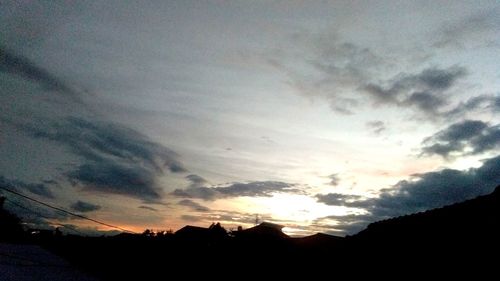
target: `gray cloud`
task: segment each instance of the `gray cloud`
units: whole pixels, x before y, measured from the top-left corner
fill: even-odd
[[[191,183],[189,187],[192,188],[200,187],[206,184],[207,184],[207,180],[202,177],[198,175],[193,174],[189,174],[191,175],[186,176],[186,179]]]
[[[5,207],[11,212],[16,214],[22,220],[26,227],[38,229],[52,229],[54,220],[62,221],[66,221],[73,218],[67,214],[51,209],[37,205],[33,204],[29,201],[18,198],[14,198],[7,196],[6,204]]]
[[[49,90],[64,92],[66,94],[70,94],[74,96],[78,95],[78,93],[61,80],[42,68],[34,64],[29,60],[21,56],[15,54],[1,47],[0,48],[0,72],[3,72],[21,76],[26,79],[38,82],[39,83]]]
[[[158,212],[158,210],[152,207],[146,206],[141,205],[141,206],[138,207],[138,208],[147,210],[155,212]]]
[[[127,195],[134,197],[150,200],[161,198],[160,192],[156,186],[156,178],[157,174],[151,170],[143,167],[128,164],[124,164],[108,159],[102,159],[102,161],[83,164],[67,174],[69,181],[76,185],[81,184],[87,189],[91,189],[96,191],[113,193]]]
[[[316,195],[317,201],[324,204],[338,206],[343,206],[356,208],[360,208],[366,207],[366,202],[368,201],[364,199],[364,197],[356,195],[345,194],[335,193],[330,193],[328,194],[320,194]]]
[[[500,113],[500,95],[480,95],[478,96],[472,97],[467,100],[459,103],[455,107],[448,111],[443,113],[445,117],[452,120],[452,119],[463,116],[468,113],[482,112],[489,111],[487,112]]]
[[[71,208],[72,209],[79,212],[87,212],[96,211],[102,208],[101,207],[101,206],[86,202],[78,200],[78,201],[74,203],[70,206]]]
[[[441,48],[449,47],[454,48],[463,48],[475,46],[475,47],[482,46],[489,46],[492,42],[492,38],[496,38],[497,32],[500,28],[500,21],[498,16],[499,10],[498,8],[474,14],[467,17],[458,19],[450,22],[442,27],[434,37],[438,39],[433,44],[434,47]]]
[[[420,111],[424,113],[433,114],[437,114],[442,107],[447,104],[444,98],[433,94],[429,92],[414,92],[402,103],[414,107]]]
[[[338,185],[340,181],[340,176],[339,178],[338,174],[332,174],[327,177],[330,179],[330,185],[335,186],[337,186]]]
[[[451,169],[445,169],[440,171],[414,175],[412,180],[405,180],[398,183],[391,189],[382,193],[377,200],[376,204],[372,210],[372,214],[382,216],[389,216],[391,217],[416,212],[439,207],[459,202],[492,192],[495,187],[500,183],[500,155],[499,156],[486,160],[481,167],[462,171]]]
[[[373,222],[375,219],[373,215],[368,213],[369,214],[360,214],[338,215],[333,215],[319,218],[314,221],[311,226],[322,229],[324,232],[329,233],[333,235],[339,235],[346,234],[351,235],[357,233],[362,230],[366,227],[368,223]],[[328,221],[337,221],[341,224],[329,224]]]
[[[384,82],[385,86],[380,84],[370,83],[361,88],[372,97],[376,104],[385,104],[398,106],[412,108],[429,119],[441,118],[451,120],[457,117],[461,117],[468,113],[483,112],[489,112],[498,113],[500,110],[500,96],[496,95],[480,95],[458,103],[452,106],[447,91],[457,84],[458,81],[467,75],[467,71],[464,67],[453,66],[445,69],[433,68],[428,68],[417,74],[400,74],[388,81]]]
[[[197,188],[180,189],[176,189],[170,194],[177,197],[186,198],[197,198],[205,200],[213,200],[224,197],[223,195],[216,190],[216,188],[199,187]]]
[[[408,107],[412,107],[425,114],[440,114],[444,106],[448,104],[448,100],[444,92],[450,89],[456,84],[458,80],[466,76],[467,72],[464,67],[453,66],[445,69],[435,68],[427,68],[417,74],[410,74],[402,73],[387,81],[380,84],[370,83],[361,88],[378,104],[387,104]]]
[[[203,218],[199,216],[189,215],[181,215],[180,218],[181,219],[185,221],[192,222],[197,222],[203,220]]]
[[[216,188],[219,192],[230,197],[245,196],[251,197],[262,196],[271,196],[271,193],[276,192],[296,192],[300,191],[294,188],[295,185],[287,183],[274,181],[259,181],[261,182],[239,183],[234,183],[229,186],[225,187],[220,187]]]
[[[301,191],[296,188],[294,184],[274,181],[257,181],[259,182],[239,183],[233,183],[226,186],[206,187],[188,188],[183,190],[179,189],[174,190],[171,194],[178,197],[191,198],[197,198],[205,200],[213,200],[223,198],[238,197],[242,196],[247,197],[269,197],[272,193],[279,192],[284,192],[297,193]]]
[[[41,181],[45,184],[56,185],[59,183],[57,181],[50,179],[46,180]]]
[[[466,155],[482,153],[486,151],[493,150],[500,146],[500,125],[489,126],[491,125],[482,121],[474,120],[467,120],[453,124],[430,137],[426,138],[423,142],[422,155],[439,155],[446,158],[453,154]]]
[[[453,109],[448,108],[453,105],[449,92],[469,73],[465,67],[453,66],[445,68],[429,67],[418,72],[400,73],[389,79],[380,77],[380,73],[395,66],[388,62],[394,57],[381,57],[368,48],[340,40],[337,36],[330,34],[311,35],[297,34],[292,37],[293,42],[304,48],[303,53],[294,49],[294,52],[281,51],[270,54],[266,60],[270,65],[283,73],[288,79],[288,84],[300,93],[308,97],[321,97],[328,101],[332,110],[342,114],[354,114],[357,107],[366,103],[365,98],[371,98],[374,106],[389,105],[410,109],[429,120],[448,117]],[[308,58],[297,62],[296,57]]]
[[[58,226],[61,226],[60,230],[64,233],[75,234],[89,236],[100,236],[98,237],[107,236],[114,236],[123,233],[119,230],[103,230],[96,227],[84,227],[76,225],[70,224],[58,224]]]
[[[234,211],[220,210],[212,210],[206,213],[195,215],[184,215],[180,216],[181,219],[193,222],[198,222],[203,221],[208,223],[211,222],[224,222],[229,223],[248,224],[253,225],[255,222],[256,214],[250,213],[246,213]],[[259,214],[260,221],[277,222],[268,214]]]
[[[198,203],[188,199],[186,199],[179,201],[177,204],[181,206],[185,206],[190,208],[192,210],[198,212],[206,212],[210,211],[210,209]]]
[[[372,77],[374,71],[378,70],[383,64],[384,60],[375,54],[368,48],[360,46],[351,42],[345,42],[341,40],[335,34],[324,34],[296,33],[291,37],[292,43],[305,49],[296,53],[282,50],[268,55],[265,59],[268,64],[285,75],[288,80],[287,83],[299,93],[307,97],[319,97],[327,99],[332,110],[341,114],[354,114],[353,110],[360,105],[360,100],[351,93],[357,88]],[[297,62],[297,58],[307,58]]]
[[[366,127],[371,130],[372,133],[376,135],[380,135],[382,132],[386,130],[386,126],[384,122],[382,121],[370,121],[366,123]]]
[[[364,199],[356,195],[336,194],[325,194],[316,196],[318,201],[329,205],[342,206],[365,209],[367,214],[353,214],[345,216],[331,216],[323,218],[338,220],[340,224],[335,228],[342,229],[348,233],[353,230],[358,230],[369,223],[377,220],[409,214],[456,203],[489,193],[500,183],[500,155],[484,161],[482,167],[462,171],[450,169],[413,175],[411,179],[400,181],[390,189],[386,189],[376,198]]]
[[[47,185],[40,183],[27,183],[23,181],[19,180],[11,180],[6,178],[2,176],[0,176],[0,185],[4,187],[16,190],[25,191],[27,191],[31,193],[48,198],[54,198],[54,196],[51,190]]]
[[[185,172],[186,170],[178,159],[178,155],[169,149],[150,140],[145,136],[134,130],[118,124],[97,121],[91,122],[84,119],[71,117],[60,121],[48,122],[36,124],[15,124],[21,129],[33,137],[51,140],[69,148],[72,153],[80,157],[82,161],[76,168],[66,173],[68,180],[76,185],[81,185],[85,188],[103,192],[122,194],[146,200],[156,200],[161,198],[161,190],[157,184],[157,178],[163,174],[166,168],[173,173]]]

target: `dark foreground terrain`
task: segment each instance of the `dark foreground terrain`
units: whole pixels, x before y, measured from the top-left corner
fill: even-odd
[[[145,233],[141,235],[123,234],[112,237],[86,237],[66,235],[38,235],[35,239],[14,226],[11,233],[5,230],[6,223],[2,227],[4,241],[9,240],[19,243],[35,243],[64,258],[80,270],[100,279],[132,279],[143,280],[151,278],[165,280],[183,277],[203,276],[207,278],[244,278],[249,277],[266,279],[270,276],[292,277],[305,276],[329,279],[340,274],[356,277],[372,274],[394,276],[396,271],[406,272],[405,276],[423,276],[436,270],[443,276],[456,276],[465,273],[489,274],[499,267],[500,186],[493,193],[460,203],[424,212],[373,223],[355,236],[341,237],[319,234],[301,238],[290,238],[281,231],[281,226],[269,223],[263,223],[255,227],[228,234],[218,223],[206,228],[187,226],[173,234],[164,233],[160,234]],[[11,226],[16,219],[4,213],[1,218]]]

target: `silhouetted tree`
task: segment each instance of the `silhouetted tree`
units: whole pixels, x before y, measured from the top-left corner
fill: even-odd
[[[22,227],[20,223],[21,222],[18,217],[3,209],[3,206],[5,201],[5,197],[0,197],[0,240],[18,240],[23,236],[24,232]]]
[[[209,228],[209,230],[212,236],[218,238],[225,237],[227,236],[227,232],[225,228],[224,229],[218,221],[216,224],[214,222]]]

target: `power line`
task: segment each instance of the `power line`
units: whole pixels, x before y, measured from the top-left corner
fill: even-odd
[[[8,198],[6,198],[6,202],[10,203],[17,207],[28,211],[46,219],[53,219],[40,213],[31,209],[16,202]],[[81,235],[86,235],[86,234],[74,228],[67,225],[62,224],[58,223],[50,223],[57,226],[61,226]]]
[[[93,219],[88,217],[71,212],[58,207],[53,206],[47,203],[42,202],[38,200],[22,194],[4,187],[0,186],[0,189],[16,195],[29,200],[47,207],[61,212],[67,214],[86,220],[91,221],[98,224],[112,228],[118,229],[123,231],[126,232],[135,234],[135,232],[126,229],[113,225]]]

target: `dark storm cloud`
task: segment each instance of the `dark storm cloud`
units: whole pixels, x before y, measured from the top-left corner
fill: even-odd
[[[210,209],[198,203],[188,199],[186,199],[179,201],[177,204],[181,206],[189,207],[192,210],[198,212],[206,212],[210,211]]]
[[[40,67],[34,64],[29,60],[21,56],[15,54],[5,49],[0,46],[0,72],[10,73],[11,74],[18,75],[26,79],[38,82],[45,87],[50,90],[60,91],[69,94],[76,95],[77,93],[63,81],[51,74],[47,71]]]
[[[51,190],[47,185],[40,183],[27,183],[23,181],[19,180],[11,180],[6,178],[2,176],[0,176],[0,186],[11,189],[22,191],[27,191],[33,194],[34,194],[48,198],[54,198],[54,196]]]
[[[71,117],[61,121],[35,124],[24,124],[16,126],[36,138],[48,139],[69,148],[71,152],[81,158],[82,163],[72,170],[66,173],[67,178],[74,184],[80,185],[87,189],[99,191],[126,195],[151,201],[161,198],[161,192],[157,184],[157,178],[163,174],[166,168],[173,173],[185,172],[186,170],[178,159],[178,155],[169,149],[157,143],[153,142],[139,132],[118,124],[97,121],[91,122],[84,119]]]
[[[330,185],[335,186],[339,185],[340,181],[340,176],[339,178],[338,174],[332,174],[327,177],[330,179]]]
[[[366,123],[366,127],[371,130],[372,133],[376,135],[380,135],[382,132],[386,130],[386,126],[384,122],[382,121],[371,121]]]
[[[78,200],[80,201],[78,201],[74,203],[70,206],[73,210],[84,213],[85,212],[97,211],[97,210],[101,209],[101,206]]]
[[[500,125],[489,126],[491,125],[482,121],[472,120],[467,120],[453,124],[448,127],[425,139],[423,143],[422,154],[425,155],[439,155],[446,158],[453,154],[467,155],[474,154],[478,154],[498,148],[500,145]]]
[[[411,179],[400,181],[390,189],[386,189],[376,198],[364,199],[356,195],[334,194],[317,195],[318,201],[329,205],[364,208],[367,214],[330,217],[323,218],[338,220],[340,228],[344,227],[346,231],[353,228],[358,229],[362,226],[377,220],[409,214],[452,204],[490,193],[500,182],[500,155],[485,161],[481,167],[463,171],[450,169],[413,175]]]
[[[260,182],[238,183],[234,183],[228,186],[204,187],[181,189],[174,190],[171,194],[178,197],[191,198],[197,198],[205,200],[212,200],[224,198],[237,197],[243,196],[246,197],[270,197],[272,193],[279,192],[298,193],[301,191],[296,188],[294,184],[274,181],[258,181]]]

